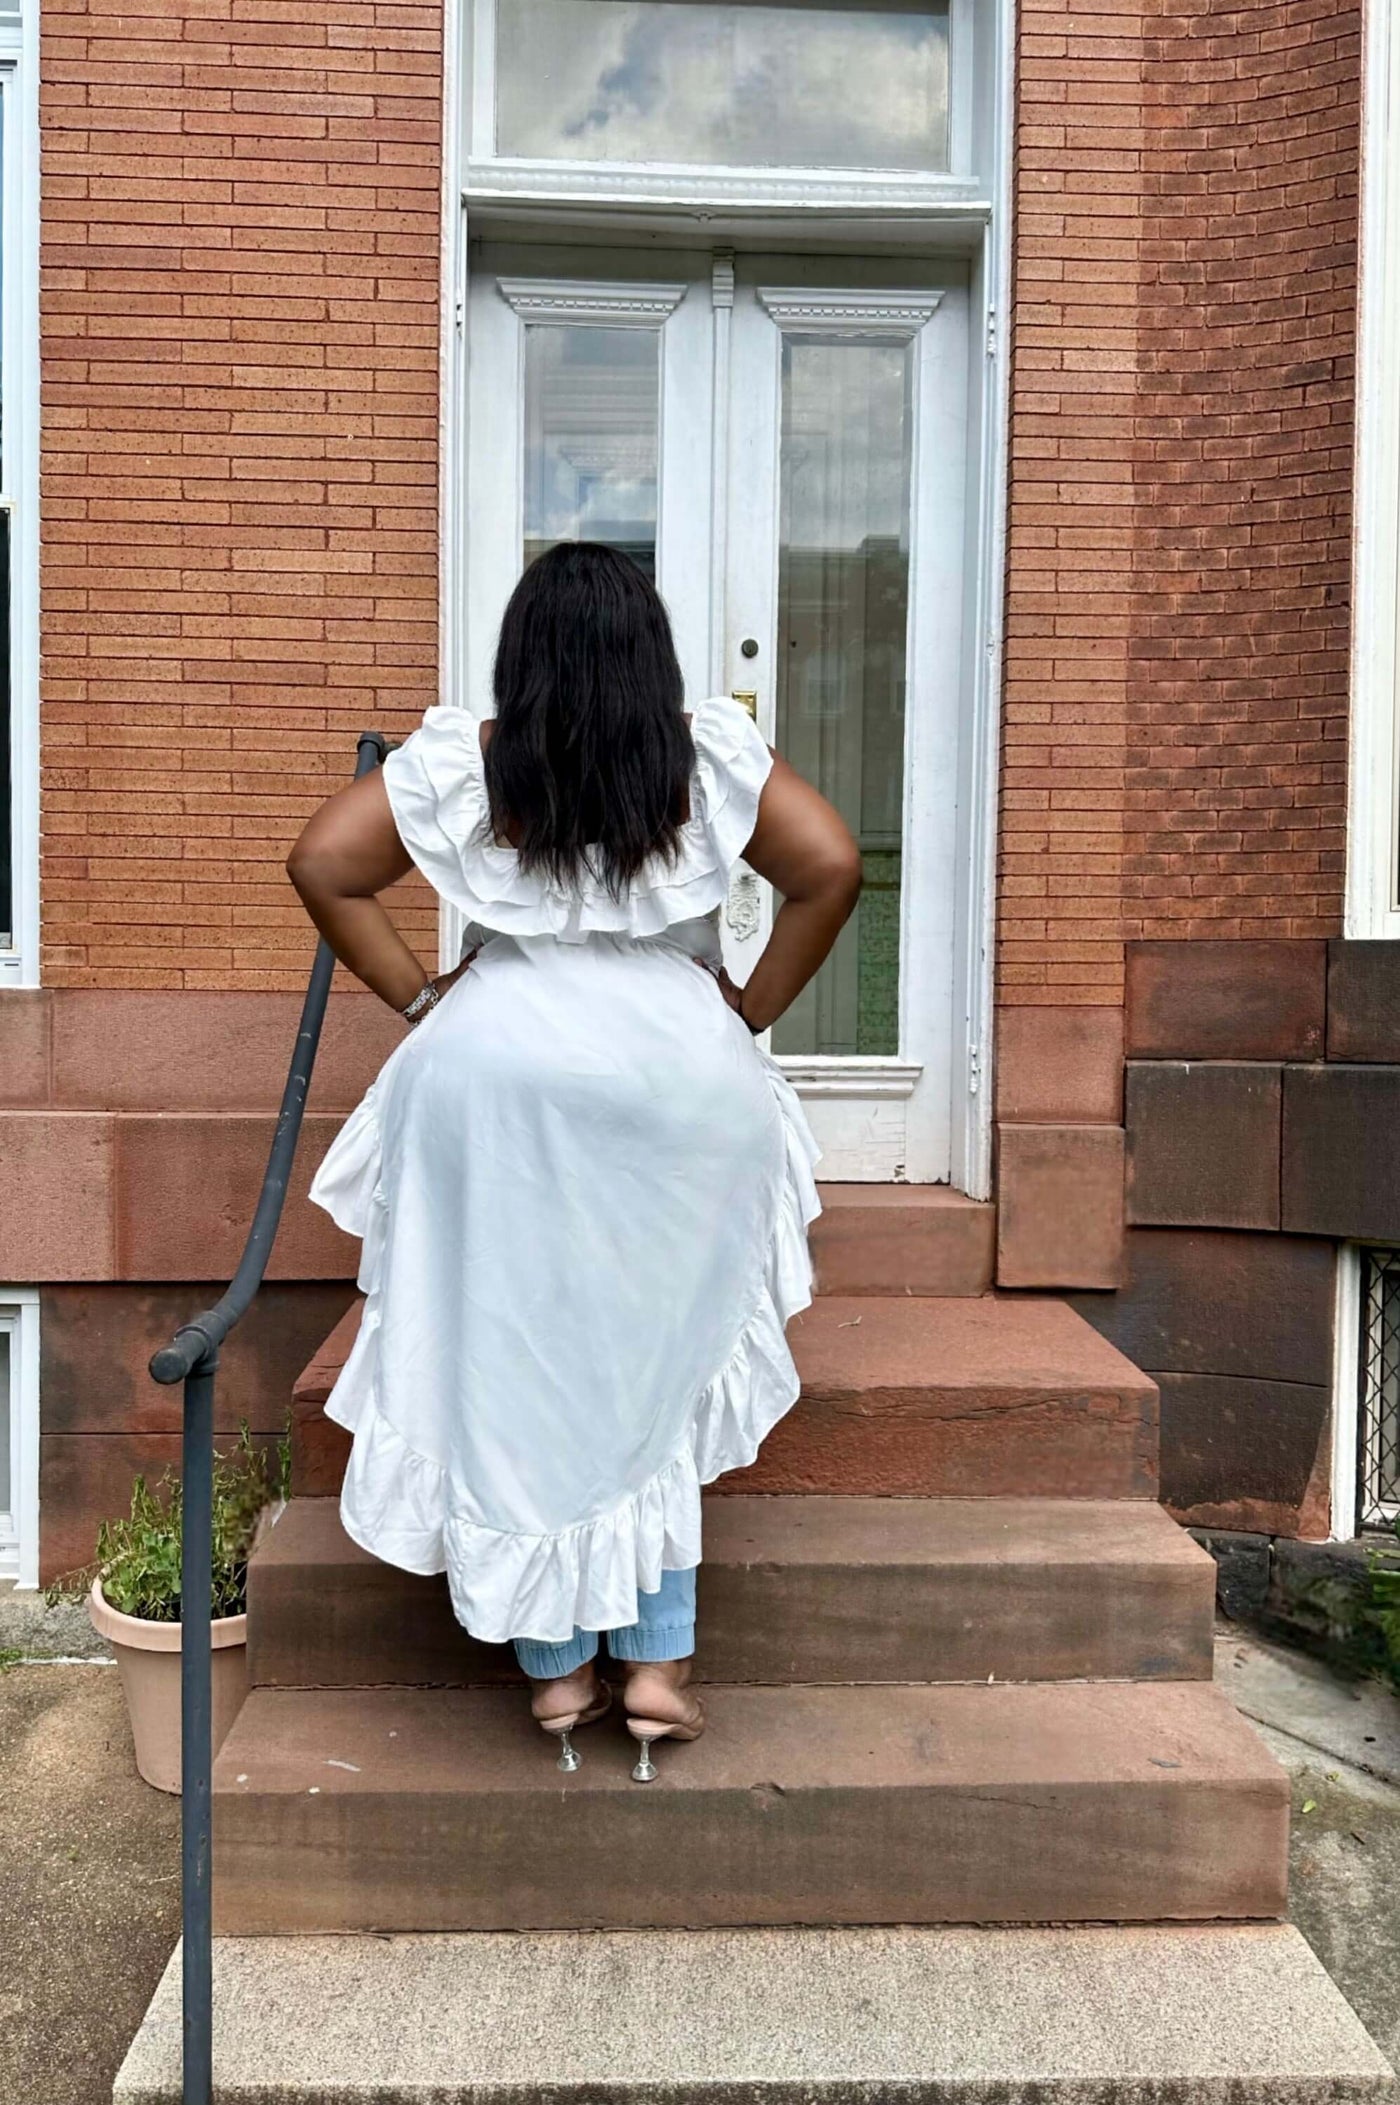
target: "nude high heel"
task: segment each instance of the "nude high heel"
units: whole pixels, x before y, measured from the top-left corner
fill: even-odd
[[[684,1683],[679,1687],[672,1687],[653,1676],[638,1698],[646,1706],[634,1713],[631,1709],[632,1692],[635,1681],[647,1671],[644,1664],[629,1678],[625,1695],[629,1711],[627,1721],[629,1733],[640,1743],[637,1761],[630,1773],[635,1782],[653,1781],[658,1773],[651,1759],[651,1746],[654,1741],[669,1737],[681,1742],[694,1742],[705,1730],[705,1715],[699,1699],[687,1691]],[[668,1708],[677,1713],[669,1717],[659,1714]]]
[[[608,1683],[598,1680],[593,1698],[586,1706],[568,1708],[547,1716],[534,1711],[536,1721],[544,1732],[560,1742],[560,1750],[556,1766],[563,1773],[573,1773],[582,1766],[582,1758],[572,1744],[571,1733],[578,1728],[597,1721],[607,1714],[612,1702],[612,1690]]]
[[[669,1736],[681,1742],[690,1742],[699,1738],[704,1730],[703,1716],[696,1724],[690,1726],[649,1719],[628,1717],[628,1731],[640,1742],[638,1758],[630,1773],[633,1781],[644,1782],[654,1780],[658,1772],[649,1757],[652,1741]]]

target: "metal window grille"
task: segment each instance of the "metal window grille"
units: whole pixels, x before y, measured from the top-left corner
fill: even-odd
[[[1359,1369],[1359,1462],[1358,1517],[1361,1528],[1388,1526],[1400,1512],[1400,1250],[1366,1249],[1361,1252],[1361,1309]]]

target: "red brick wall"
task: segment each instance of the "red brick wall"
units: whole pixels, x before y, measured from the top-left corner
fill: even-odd
[[[1010,512],[998,984],[1002,1005],[1070,1008],[1121,1002],[1123,940],[1145,936],[1312,936],[1339,930],[1343,860],[1359,56],[1358,14],[1311,0],[1229,7],[1027,0],[1020,13]]]
[[[45,15],[44,975],[53,986],[292,987],[304,971],[306,932],[279,865],[300,818],[348,767],[354,730],[369,722],[401,735],[435,691],[439,15],[405,0],[136,0],[136,16],[101,0],[51,0]],[[1121,1002],[1123,938],[1154,934],[1317,934],[1339,924],[1358,52],[1355,14],[1308,0],[1189,11],[1164,0],[1024,0],[1019,25],[1013,398],[998,986],[1003,1004],[1082,1008]],[[419,894],[411,932],[431,950],[431,914]]]
[[[1122,987],[1121,917],[1139,346],[1142,257],[1143,27],[1141,6],[1025,0],[1019,13],[1010,486],[1000,857],[999,998],[1004,1005],[1117,1005]]]
[[[1137,523],[1138,562],[1130,662],[1124,933],[1129,937],[1307,937],[1340,933],[1344,873],[1360,42],[1360,8],[1321,0],[1167,8],[1153,22],[1147,50],[1148,129]]]
[[[305,978],[307,931],[280,864],[301,819],[352,767],[354,732],[368,724],[402,736],[435,691],[436,494],[440,9],[397,0],[45,0],[43,45],[43,823],[44,979],[53,986],[279,988]],[[410,918],[431,950],[431,915],[420,893]]]

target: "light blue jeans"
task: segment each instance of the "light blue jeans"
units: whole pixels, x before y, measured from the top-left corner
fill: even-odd
[[[695,1649],[696,1573],[693,1569],[664,1572],[657,1593],[638,1593],[639,1620],[633,1625],[606,1633],[608,1648],[613,1659],[637,1662],[665,1661],[689,1657]],[[572,1639],[555,1645],[527,1639],[514,1640],[520,1669],[531,1679],[546,1680],[565,1677],[597,1655],[599,1632],[576,1630]]]

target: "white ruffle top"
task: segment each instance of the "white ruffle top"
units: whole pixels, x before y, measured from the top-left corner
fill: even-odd
[[[636,1621],[636,1595],[701,1559],[700,1485],[747,1464],[799,1391],[785,1329],[812,1296],[806,1228],[819,1210],[813,1173],[818,1153],[794,1091],[715,987],[719,912],[754,825],[772,757],[744,710],[722,696],[695,706],[690,810],[674,861],[655,858],[617,900],[596,879],[565,887],[521,871],[514,849],[491,839],[478,718],[439,706],[385,763],[384,780],[403,845],[439,893],[463,912],[482,946],[469,970],[391,1056],[324,1159],[310,1196],[363,1243],[359,1280],[367,1298],[359,1336],[326,1408],[354,1437],[340,1508],[349,1535],[382,1559],[414,1572],[447,1572],[457,1618],[478,1638],[565,1641],[577,1627],[607,1631]]]

